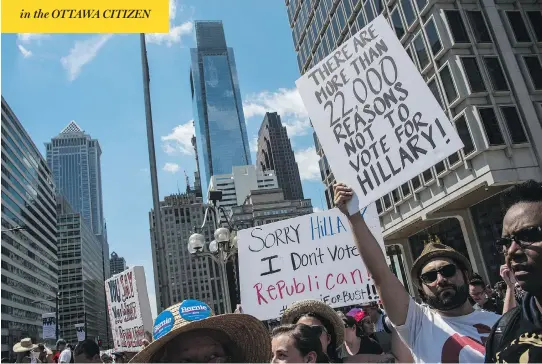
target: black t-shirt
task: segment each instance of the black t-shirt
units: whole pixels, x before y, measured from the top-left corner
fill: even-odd
[[[358,354],[381,354],[384,352],[383,351],[379,343],[375,340],[367,336],[362,336],[361,339],[360,343],[360,347],[357,353]]]
[[[510,321],[509,327],[504,328],[501,343],[496,343],[494,337],[496,328],[500,326],[498,322],[494,327],[488,341],[485,362],[508,363],[535,363],[542,362],[542,315],[536,304],[535,298],[528,293],[524,298],[522,306],[517,308],[518,311],[516,319]]]

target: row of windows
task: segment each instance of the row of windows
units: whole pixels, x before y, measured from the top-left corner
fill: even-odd
[[[35,273],[36,273],[51,281],[56,281],[56,277],[54,276],[57,272],[56,266],[45,261],[40,254],[35,251],[31,251],[14,239],[6,234],[2,238],[2,242],[4,246],[2,246],[2,254],[12,259],[21,265]],[[20,254],[24,255],[34,261],[32,262],[27,260],[15,253],[10,251],[4,244],[11,246]],[[54,274],[50,274],[46,271],[42,269],[44,268],[53,273]],[[56,262],[55,258],[54,262]]]
[[[37,300],[25,297],[15,293],[10,292],[6,290],[2,289],[1,294],[2,301],[5,300],[13,302],[19,305],[25,305],[45,312],[49,312],[54,309],[54,301],[52,301],[52,304],[48,305],[44,302],[34,302]]]
[[[433,166],[403,185],[399,188],[384,196],[376,202],[378,213],[380,214],[392,208],[394,204],[398,204],[404,199],[410,198],[413,192],[417,192],[425,186],[435,182],[435,178],[443,177],[449,170],[458,167],[462,159],[460,153],[454,153],[449,157]],[[494,108],[490,107],[478,107],[477,109],[489,146],[501,146],[506,145],[502,131]],[[524,143],[528,141],[523,129],[521,126],[521,121],[517,110],[515,106],[500,106],[499,108],[508,130],[511,141],[515,144]],[[468,157],[474,155],[477,151],[476,147],[472,139],[471,133],[466,119],[463,113],[454,122],[458,133],[464,145],[463,152],[463,156]]]
[[[37,278],[37,277],[11,264],[4,260],[2,260],[1,265],[2,269],[26,280],[27,281],[39,286],[42,286],[52,291],[56,289],[56,287],[54,287]],[[56,280],[50,279],[50,282],[56,282]]]

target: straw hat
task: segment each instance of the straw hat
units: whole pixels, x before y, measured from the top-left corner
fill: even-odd
[[[292,324],[297,322],[300,317],[306,314],[312,313],[325,319],[332,325],[335,337],[336,346],[339,347],[343,344],[344,338],[344,323],[337,313],[328,305],[318,300],[301,300],[294,303],[285,310],[281,318],[281,324]]]
[[[185,300],[166,309],[155,319],[153,333],[154,340],[130,360],[130,363],[148,363],[159,350],[178,335],[198,329],[218,330],[226,334],[237,346],[244,362],[257,363],[269,362],[271,350],[270,337],[264,324],[251,315],[241,314],[226,314],[214,316],[212,311],[208,305],[202,302],[194,300]]]
[[[419,288],[419,276],[423,268],[431,259],[438,258],[448,258],[463,266],[460,268],[467,270],[467,279],[472,276],[472,268],[468,259],[463,255],[451,247],[441,243],[437,236],[434,241],[432,238],[431,241],[426,244],[421,254],[413,264],[411,271],[412,282]]]
[[[29,351],[33,350],[39,346],[37,344],[33,344],[31,338],[24,338],[13,346],[13,352],[18,353],[26,352]]]

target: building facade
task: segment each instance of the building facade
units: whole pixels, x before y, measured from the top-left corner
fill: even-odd
[[[104,231],[104,224],[101,175],[101,149],[98,140],[93,139],[78,126],[75,121],[71,121],[50,143],[46,143],[47,161],[53,173],[58,192],[64,196],[75,211],[81,212],[87,226],[89,226],[96,235],[102,235]]]
[[[106,338],[108,329],[107,308],[104,286],[103,261],[103,245],[100,240],[86,224],[85,220],[80,213],[71,208],[68,201],[62,196],[58,194],[57,199],[58,227],[59,287],[60,294],[59,307],[59,324],[60,336],[68,342],[77,343],[75,324],[86,324],[86,334],[88,338]]]
[[[110,276],[112,276],[121,272],[127,269],[126,262],[124,258],[123,257],[119,257],[116,252],[112,252],[110,258],[109,263],[110,261]]]
[[[304,215],[313,213],[313,207],[310,199],[296,200],[285,200],[283,191],[279,188],[273,189],[251,191],[251,193],[240,206],[232,207],[231,212],[231,222],[239,229],[245,229],[251,227],[267,224]]]
[[[198,152],[198,169],[201,180],[203,192],[207,191],[207,184],[212,175],[230,173],[232,166],[252,164],[250,152],[233,49],[227,47],[223,26],[221,21],[195,21],[195,27],[197,48],[191,48],[191,64],[190,81],[192,94],[193,110]]]
[[[250,194],[252,190],[269,189],[278,188],[278,184],[277,177],[272,170],[263,171],[251,164],[246,166],[236,166],[232,167],[231,173],[212,176],[209,183],[209,191],[213,190],[222,191],[222,199],[218,204],[224,208],[228,216],[233,206],[242,205]],[[220,215],[220,223],[226,224],[225,216]]]
[[[276,173],[279,187],[283,190],[284,196],[286,200],[296,200],[303,199],[303,191],[299,171],[287,132],[286,127],[282,125],[280,116],[275,112],[267,112],[261,125],[258,134],[258,142],[257,161],[256,163],[263,171],[272,170]]]
[[[2,180],[1,195],[1,262],[1,351],[2,358],[10,356],[14,344],[26,337],[30,337],[34,342],[42,342],[42,313],[55,313],[58,273],[56,231],[57,220],[55,190],[52,174],[46,162],[13,111],[2,96],[1,109],[2,130],[1,143],[1,174]]]
[[[324,58],[334,49],[380,14],[384,14],[429,87],[457,130],[464,144],[464,148],[378,200],[377,204],[386,244],[401,246],[408,269],[420,253],[428,233],[439,234],[442,240],[463,252],[470,260],[475,270],[492,284],[497,280],[502,257],[493,249],[493,242],[500,234],[502,218],[498,195],[505,187],[530,179],[541,180],[542,142],[542,71],[540,49],[542,38],[540,27],[542,16],[539,4],[527,1],[502,2],[493,0],[436,2],[424,0],[329,0],[313,1],[287,0],[286,4],[300,71],[305,72]],[[333,200],[333,173],[315,135],[315,145],[320,157],[321,176],[326,188],[326,202],[331,208]]]
[[[194,227],[202,227],[206,207],[201,197],[196,197],[195,193],[168,195],[161,203],[162,226],[163,230],[162,236],[165,242],[165,252],[168,276],[163,278],[160,274],[161,268],[156,258],[158,245],[154,238],[154,234],[151,230],[152,253],[154,271],[155,287],[169,287],[169,295],[171,302],[161,303],[164,308],[187,299],[196,299],[207,303],[213,309],[216,314],[225,313],[225,306],[219,268],[209,257],[196,257],[188,252],[188,241],[190,236],[194,231]],[[205,237],[207,242],[214,240],[215,222],[213,214],[209,213],[204,227],[201,232]],[[153,210],[149,214],[151,229],[155,228]],[[162,297],[157,290],[156,297]],[[167,284],[163,284],[162,279],[166,279]]]

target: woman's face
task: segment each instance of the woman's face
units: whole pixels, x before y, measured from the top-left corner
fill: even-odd
[[[356,334],[356,328],[355,326],[351,327],[349,327],[345,325],[344,333],[345,335],[345,341],[352,341],[357,337]]]
[[[232,359],[229,358],[225,349],[227,339],[217,337],[216,333],[207,332],[203,330],[197,333],[192,332],[180,335],[168,342],[162,352],[152,359],[156,362],[185,363],[223,363],[228,362]]]
[[[273,355],[271,363],[316,363],[316,352],[311,352],[304,356],[299,352],[295,345],[295,340],[287,334],[283,334],[277,336],[272,339],[272,355]]]
[[[304,324],[310,326],[318,326],[322,328],[322,333],[320,336],[320,341],[322,345],[323,351],[326,352],[327,348],[331,341],[331,336],[327,331],[327,330],[320,320],[316,318],[307,316],[303,316],[295,323],[300,324]]]
[[[371,317],[366,317],[362,319],[361,324],[365,333],[368,335],[370,335],[374,333],[375,329],[375,327],[370,318]]]

